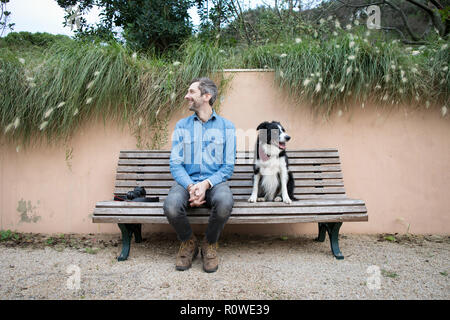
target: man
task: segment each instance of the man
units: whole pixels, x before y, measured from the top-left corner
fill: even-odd
[[[188,207],[198,207],[204,204],[211,209],[208,225],[200,249],[203,260],[203,269],[207,272],[215,272],[218,268],[217,250],[219,237],[231,213],[233,205],[233,197],[230,189],[226,182],[233,174],[236,151],[236,144],[235,127],[233,123],[217,115],[212,107],[217,95],[218,90],[213,81],[207,78],[199,78],[191,81],[189,88],[185,98],[188,102],[189,108],[194,114],[177,122],[172,139],[172,147],[170,159],[170,170],[176,183],[170,190],[164,204],[164,212],[169,222],[174,227],[181,244],[176,260],[176,269],[181,271],[189,269],[192,264],[192,260],[197,256],[199,243],[192,231],[191,227],[186,215]]]

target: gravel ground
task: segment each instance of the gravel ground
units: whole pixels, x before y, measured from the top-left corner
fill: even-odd
[[[220,259],[219,271],[211,274],[203,273],[200,254],[195,260],[191,269],[183,272],[176,271],[174,265],[179,243],[172,234],[153,234],[146,236],[141,244],[132,243],[129,260],[122,262],[115,260],[121,249],[118,235],[111,236],[113,240],[99,240],[97,236],[83,237],[80,241],[85,246],[65,246],[55,245],[45,237],[47,245],[15,245],[12,241],[0,243],[0,299],[7,299],[446,299],[450,298],[449,276],[450,268],[450,236],[417,236],[387,241],[384,235],[340,235],[340,247],[346,259],[337,261],[331,254],[328,238],[324,243],[313,242],[313,235],[292,238],[239,235],[223,235],[220,241],[219,255]],[[80,273],[79,289],[67,287],[71,277],[76,278],[70,266],[78,266]],[[91,241],[99,247],[93,248]]]

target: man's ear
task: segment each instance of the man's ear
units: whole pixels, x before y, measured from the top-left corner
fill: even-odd
[[[263,128],[266,128],[267,124],[268,124],[270,123],[266,121],[258,125],[257,129],[255,130],[259,130]]]
[[[206,93],[202,95],[204,97],[205,101],[209,103],[210,99],[211,99],[212,95],[208,93]]]

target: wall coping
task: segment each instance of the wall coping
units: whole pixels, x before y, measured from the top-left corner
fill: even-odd
[[[273,72],[276,70],[272,69],[223,69],[222,72]]]

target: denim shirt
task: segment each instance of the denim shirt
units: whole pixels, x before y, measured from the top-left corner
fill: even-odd
[[[229,179],[233,174],[236,155],[236,136],[235,127],[232,122],[217,115],[213,109],[211,117],[204,123],[194,114],[177,122],[172,138],[172,146],[170,160],[170,171],[175,181],[185,188],[192,183],[194,184],[206,180],[210,182],[211,186],[214,186]]]

